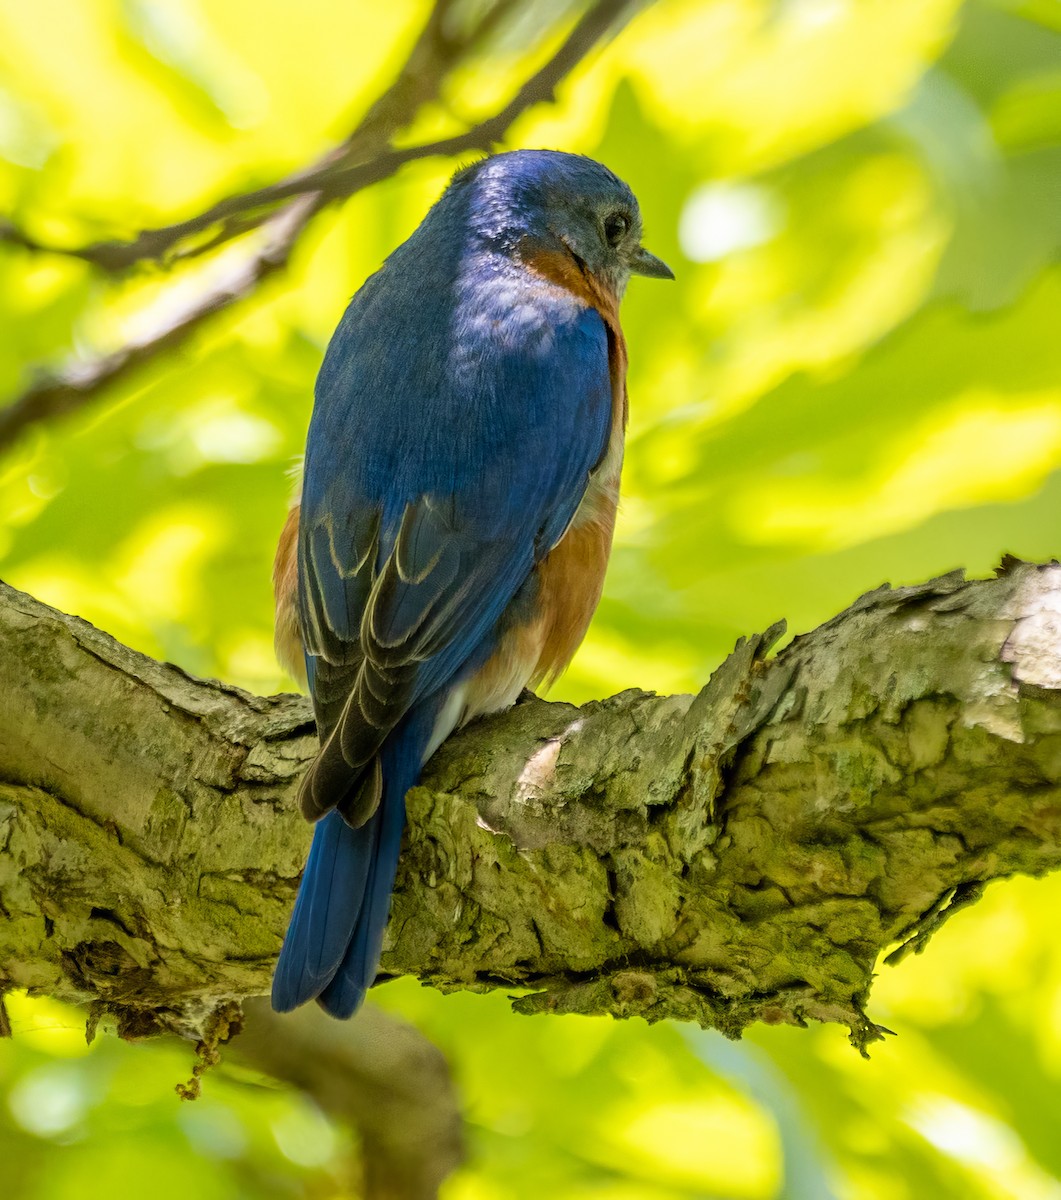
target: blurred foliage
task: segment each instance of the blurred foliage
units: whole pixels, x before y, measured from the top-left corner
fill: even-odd
[[[634,281],[626,306],[632,412],[624,507],[605,598],[588,642],[555,695],[578,700],[628,687],[696,689],[738,636],[786,616],[794,632],[811,627],[880,582],[910,583],[959,565],[986,574],[1004,551],[1045,560],[1061,549],[1061,6],[1051,0],[660,0],[562,87],[557,106],[522,118],[509,144],[554,146],[599,156],[630,182],[643,203],[650,247],[677,269],[675,285]],[[377,990],[378,1002],[412,1019],[450,1054],[468,1107],[473,1154],[446,1190],[451,1200],[739,1198],[743,1200],[1061,1198],[1061,951],[1055,935],[1061,880],[1007,884],[941,932],[925,957],[881,975],[871,1012],[899,1034],[861,1062],[837,1029],[759,1029],[738,1046],[699,1032],[601,1020],[514,1018],[502,996],[440,996],[402,980]],[[7,580],[157,656],[264,691],[285,686],[271,655],[269,564],[308,417],[314,370],[348,296],[416,222],[455,164],[427,160],[316,221],[284,276],[77,418],[32,432],[0,465],[0,568]],[[224,192],[265,182],[308,161],[344,133],[400,62],[425,11],[422,3],[255,0],[0,0],[0,208],[36,237],[74,243],[188,215]],[[82,1042],[80,1017],[43,1000],[13,1006],[14,1041],[0,1044],[0,1147],[5,1195],[27,1200],[140,1194],[243,1197],[338,1196],[349,1142],[300,1097],[230,1066],[210,1075],[198,1105],[178,1105],[171,1086],[189,1073],[183,1048]],[[172,292],[209,276],[210,263],[107,280],[80,261],[0,250],[0,393],[14,395],[35,364],[119,346]],[[455,80],[447,105],[424,114],[416,136],[447,133],[460,115],[486,114],[517,78],[525,56],[515,36]]]

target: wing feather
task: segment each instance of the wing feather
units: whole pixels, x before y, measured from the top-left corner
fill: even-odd
[[[361,825],[374,814],[382,793],[378,755],[388,736],[416,705],[486,661],[505,609],[576,513],[593,468],[601,460],[611,421],[612,395],[605,325],[595,310],[580,308],[549,335],[493,348],[469,380],[443,379],[438,386],[443,417],[413,431],[408,424],[409,401],[365,425],[370,407],[357,388],[350,347],[340,395],[316,406],[308,449],[299,548],[300,610],[322,748],[301,784],[300,801],[305,816],[315,820],[336,806],[350,825]],[[329,388],[327,361],[318,386]]]

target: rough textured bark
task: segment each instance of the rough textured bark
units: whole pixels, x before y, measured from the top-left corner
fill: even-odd
[[[959,573],[913,588],[879,590],[767,661],[777,631],[743,641],[697,697],[627,693],[580,708],[532,700],[449,741],[408,798],[409,827],[383,967],[444,987],[516,989],[518,1010],[679,1017],[737,1034],[752,1020],[846,1022],[860,1048],[880,1033],[864,1014],[873,969],[882,950],[903,940],[916,948],[949,912],[974,899],[983,883],[1018,872],[1041,875],[1061,862],[1061,567],[1010,563],[997,580],[966,582]],[[315,744],[308,705],[298,696],[255,697],[140,656],[97,630],[0,584],[0,969],[4,985],[34,988],[112,1012],[124,1032],[198,1031],[218,1004],[265,991],[311,833],[292,809],[294,785]]]

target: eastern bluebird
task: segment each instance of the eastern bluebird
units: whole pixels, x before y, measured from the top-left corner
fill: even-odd
[[[322,745],[299,788],[300,809],[317,827],[273,983],[273,1006],[285,1012],[315,997],[328,1012],[344,1018],[356,1011],[376,974],[404,828],[405,795],[434,751],[452,731],[476,717],[509,707],[523,690],[562,673],[582,639],[600,597],[613,534],[626,423],[626,350],[617,310],[630,273],[673,279],[668,266],[642,248],[639,208],[630,188],[602,165],[583,156],[539,150],[500,154],[461,169],[416,230],[355,295],[328,347],[316,386],[300,496],[283,529],[274,570],[278,652],[284,665],[308,681]]]

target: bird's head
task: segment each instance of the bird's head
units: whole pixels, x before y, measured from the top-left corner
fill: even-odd
[[[638,204],[629,186],[599,162],[580,155],[544,150],[520,150],[493,156],[467,167],[455,177],[449,192],[466,195],[470,215],[477,234],[498,247],[533,260],[535,255],[567,255],[579,269],[590,274],[614,295],[620,297],[631,274],[674,279],[670,268],[641,245],[642,223]]]

